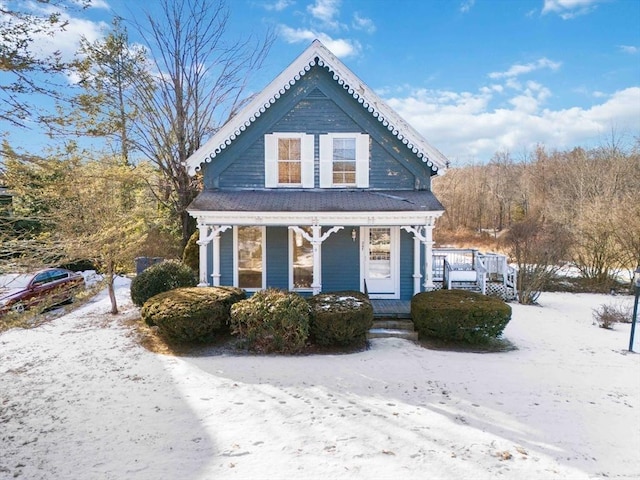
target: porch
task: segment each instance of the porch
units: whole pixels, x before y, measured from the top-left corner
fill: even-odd
[[[506,301],[517,300],[516,269],[510,266],[505,255],[490,253],[483,253],[475,249],[433,248],[433,277],[434,289],[463,289],[499,297]],[[374,319],[410,319],[411,301],[398,299],[371,299],[374,312]]]

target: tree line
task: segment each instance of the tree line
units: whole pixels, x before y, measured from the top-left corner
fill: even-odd
[[[508,152],[499,152],[487,163],[449,169],[445,175],[434,180],[433,190],[447,210],[436,229],[436,240],[443,244],[462,240],[477,241],[482,232],[489,247],[506,251],[519,266],[525,275],[537,266],[542,277],[554,274],[552,265],[570,263],[578,269],[582,277],[603,289],[610,287],[619,273],[632,270],[640,263],[640,141],[625,150],[615,138],[607,145],[590,149],[577,147],[567,151],[549,151],[540,145],[532,154],[516,160]]]

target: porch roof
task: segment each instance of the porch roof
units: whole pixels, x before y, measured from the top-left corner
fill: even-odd
[[[434,220],[445,212],[443,207],[431,191],[322,190],[318,189],[306,190],[262,189],[264,190],[205,190],[193,201],[187,210],[200,223],[226,225],[368,225],[402,226],[409,225],[433,225]]]
[[[364,190],[299,190],[266,189],[260,190],[225,191],[221,190],[204,190],[189,206],[188,211],[249,212],[425,212],[444,211],[444,208],[431,191],[386,191]]]

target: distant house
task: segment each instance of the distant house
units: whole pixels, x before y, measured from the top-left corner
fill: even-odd
[[[447,160],[321,43],[315,40],[300,56],[204,145],[187,160],[187,167],[191,176],[202,170],[204,189],[187,210],[197,221],[200,238],[200,285],[234,285],[250,291],[274,287],[310,294],[326,291],[351,290],[367,291],[372,299],[409,299],[416,293],[434,288],[432,234],[436,219],[443,214],[444,208],[431,191],[431,178],[446,169]]]

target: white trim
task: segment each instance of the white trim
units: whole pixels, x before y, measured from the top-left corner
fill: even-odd
[[[230,120],[217,131],[215,135],[188,158],[185,164],[190,175],[194,175],[200,170],[203,163],[210,162],[239,136],[316,64],[332,72],[335,80],[375,118],[424,162],[435,171],[442,173],[447,167],[448,162],[445,156],[430,144],[411,126],[390,107],[370,88],[352,72],[318,40],[314,40],[310,46]]]
[[[261,247],[262,253],[262,271],[261,288],[250,288],[240,287],[241,288],[248,292],[253,292],[261,290],[265,288],[266,284],[267,265],[266,262],[266,227],[257,225],[237,225],[233,227],[233,284],[235,287],[239,287],[239,274],[238,261],[239,263],[238,248],[238,226],[250,226],[259,227],[261,230],[262,243]]]
[[[245,225],[260,226],[317,225],[325,226],[346,225],[379,226],[428,225],[433,225],[434,220],[444,213],[443,211],[417,211],[381,212],[377,211],[359,212],[355,211],[343,212],[336,211],[326,212],[311,211],[307,212],[272,212],[256,211],[250,212],[228,211],[190,211],[190,214],[207,224]]]
[[[374,227],[381,228],[387,227],[390,228],[391,249],[390,253],[391,267],[391,272],[393,284],[393,292],[384,294],[372,292],[368,284],[369,297],[373,299],[400,299],[400,292],[400,228],[397,226],[392,226],[380,225]],[[369,234],[369,226],[360,228],[360,289],[364,292],[364,283],[365,281],[368,250]]]

